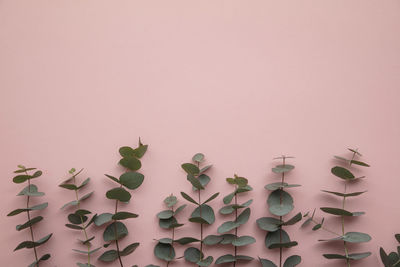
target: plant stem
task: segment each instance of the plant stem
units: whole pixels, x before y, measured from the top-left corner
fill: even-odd
[[[28,223],[29,223],[31,219],[30,217],[29,206],[30,197],[28,194],[27,199],[27,211]],[[34,253],[36,262],[35,266],[39,266],[38,258],[37,253],[36,246],[34,246],[33,249],[34,249]],[[29,225],[30,231],[32,242],[35,242],[34,237],[33,229],[31,224]],[[30,184],[30,179],[28,179],[28,192],[30,192],[31,182]],[[25,170],[26,175],[28,175],[28,174]]]
[[[342,236],[342,235],[322,226],[321,229],[325,231],[333,234],[338,236]],[[312,221],[315,225],[319,224],[318,222],[313,219],[311,219],[311,223]],[[307,217],[309,217],[308,215]]]
[[[280,253],[279,260],[279,266],[282,267],[283,249],[281,246],[279,249],[279,255]],[[282,243],[282,224],[283,220],[281,215],[280,218],[280,227],[279,225],[280,231],[280,243]],[[281,205],[283,200],[283,196],[282,193],[283,189],[282,187],[280,194],[280,203]],[[281,182],[283,186],[284,180],[284,172],[282,172]],[[283,156],[283,168],[285,165],[285,156]]]
[[[203,223],[200,223],[200,255],[204,254],[202,253],[203,251]],[[201,206],[201,197],[200,188],[198,191],[198,199],[200,214],[200,218],[202,218],[201,209],[202,211]],[[201,257],[203,256],[199,256]]]
[[[120,253],[118,240],[117,237],[117,229],[116,222],[118,221],[114,220],[113,223],[114,223],[115,239],[117,251],[118,258],[120,263],[120,266],[123,267],[123,264]],[[115,213],[113,214],[116,214],[118,209],[118,202],[120,201],[116,200],[115,207]],[[122,185],[121,186],[122,188]]]
[[[80,214],[81,225],[83,229],[83,231],[82,229],[85,239],[85,241],[88,240],[88,236],[87,234],[85,225],[83,220],[83,216],[81,215]],[[81,209],[80,208],[80,203],[79,198],[78,189],[73,190],[75,191],[76,200],[78,204],[77,205],[77,210]],[[90,267],[90,243],[88,242],[86,243],[88,254],[88,264]],[[77,185],[76,180],[76,175],[74,175],[73,178],[74,185]]]
[[[237,248],[237,246],[234,246],[234,251],[235,261],[233,262],[233,266],[235,267],[236,265]],[[238,210],[236,207],[235,212],[235,222],[237,221],[238,215]],[[235,231],[235,235],[237,238],[238,233],[238,229],[236,226]],[[235,194],[235,204],[237,207],[237,194]],[[235,185],[235,191],[236,193],[236,189],[237,189]]]
[[[173,227],[172,230],[172,241],[173,243],[175,233],[175,229],[174,231],[175,227]],[[168,267],[170,262],[171,261],[167,261],[167,263],[166,267]],[[174,212],[174,208],[172,206],[171,208],[172,212]],[[172,249],[171,252],[172,254]]]

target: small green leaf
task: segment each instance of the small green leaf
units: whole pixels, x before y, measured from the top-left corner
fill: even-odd
[[[119,184],[121,184],[119,180],[117,178],[107,174],[105,174],[105,176],[114,181],[118,183]]]
[[[200,223],[213,224],[215,220],[215,215],[213,209],[209,206],[205,204],[201,204],[203,205],[198,206],[192,213],[190,217],[189,221],[194,222],[198,222],[200,221],[197,219],[201,219],[204,221]]]
[[[189,174],[187,175],[187,179],[192,185],[192,186],[198,190],[201,190],[205,188],[203,187],[198,179],[193,176],[195,175]]]
[[[218,197],[219,193],[220,192],[216,193],[209,198],[207,200],[202,203],[205,204],[211,201],[217,197]]]
[[[29,179],[33,178],[32,177],[31,175],[18,175],[14,177],[13,180],[14,183],[22,183],[28,180]]]
[[[41,221],[43,218],[42,216],[38,216],[36,217],[35,217],[25,223],[21,225],[17,225],[15,229],[19,231],[25,229]]]
[[[183,192],[181,192],[182,197],[188,201],[190,202],[198,205],[198,204],[195,200],[185,193]]]
[[[370,165],[366,163],[359,161],[355,160],[351,160],[350,163],[353,164],[360,165],[358,166],[370,167]]]
[[[164,201],[164,202],[167,206],[168,207],[172,207],[177,204],[177,197],[176,197],[171,194],[171,195],[167,197]]]
[[[274,168],[272,168],[272,171],[275,173],[283,173],[288,172],[294,169],[294,166],[292,165],[286,164],[284,165],[278,165]]]
[[[198,154],[195,154],[192,158],[193,161],[199,163],[203,162],[204,158],[204,154],[200,153],[196,153]]]
[[[290,184],[283,182],[285,183],[279,182],[274,182],[276,183],[272,183],[265,186],[264,188],[271,191],[274,191],[278,189],[289,188],[294,187],[298,187],[302,185],[296,184]]]
[[[223,237],[215,235],[208,235],[208,236],[204,238],[203,243],[206,245],[215,245],[219,243],[223,240]]]
[[[357,192],[349,193],[343,193],[330,191],[322,190],[320,191],[335,195],[342,197],[351,197],[360,195],[368,191]]]
[[[259,259],[262,265],[262,267],[277,267],[272,261],[265,259],[261,259],[261,258]]]
[[[280,225],[281,225],[281,221],[279,219],[271,217],[264,217],[256,220],[257,224],[260,229],[263,230],[270,232],[273,232],[278,230]]]
[[[215,264],[220,264],[234,262],[236,261],[236,258],[234,256],[230,254],[225,254],[227,255],[220,256],[215,262]]]
[[[112,216],[113,221],[114,220],[123,220],[131,218],[137,218],[138,216],[138,215],[133,213],[127,212],[118,212],[116,213]]]
[[[235,195],[235,193],[232,193],[228,195],[223,198],[224,205],[225,204],[229,204],[233,199]]]
[[[350,212],[342,209],[336,208],[324,207],[319,208],[324,212],[329,214],[341,216],[353,216],[353,213]]]
[[[300,212],[298,213],[293,217],[289,220],[283,223],[283,225],[293,225],[302,220],[302,216]]]

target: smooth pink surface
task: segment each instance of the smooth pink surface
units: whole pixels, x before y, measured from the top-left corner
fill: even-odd
[[[54,236],[48,244],[38,249],[42,253],[50,251],[53,258],[43,266],[69,267],[84,259],[71,251],[80,235],[65,228],[66,213],[59,208],[74,196],[56,186],[65,178],[70,167],[85,168],[84,177],[91,176],[95,196],[84,205],[99,213],[111,211],[113,203],[103,195],[113,185],[103,174],[120,175],[118,148],[123,145],[136,145],[139,135],[150,149],[143,159],[143,171],[147,179],[126,208],[141,215],[128,223],[131,233],[122,244],[137,241],[142,243],[134,254],[124,259],[125,265],[164,264],[153,257],[154,239],[170,235],[158,228],[156,213],[164,208],[162,201],[169,193],[190,192],[190,186],[179,166],[197,152],[203,152],[214,166],[210,174],[213,179],[203,197],[220,190],[222,196],[211,203],[217,211],[222,205],[222,197],[232,189],[224,180],[235,173],[247,177],[255,190],[242,199],[254,198],[251,220],[239,233],[254,235],[258,242],[240,251],[244,254],[277,260],[277,254],[264,248],[264,233],[257,229],[255,219],[268,215],[264,185],[277,180],[271,171],[273,157],[283,153],[296,156],[296,168],[288,180],[304,186],[292,190],[296,207],[293,214],[328,205],[339,206],[339,199],[323,195],[320,189],[343,190],[343,184],[330,174],[334,154],[344,155],[347,147],[358,147],[372,167],[366,170],[367,179],[353,186],[350,190],[369,190],[366,194],[348,201],[348,209],[366,211],[366,215],[347,224],[347,230],[367,232],[374,238],[370,243],[351,247],[352,252],[373,251],[372,257],[351,266],[379,267],[378,246],[394,251],[396,243],[392,236],[399,231],[399,176],[400,126],[399,122],[400,48],[400,2],[392,0],[316,1],[225,1],[221,0],[199,1],[43,1],[0,0],[0,38],[1,184],[0,220],[2,229],[0,243],[1,266],[25,266],[32,261],[31,251],[11,252],[19,242],[28,238],[28,231],[15,232],[15,225],[25,220],[25,216],[6,217],[7,212],[24,205],[24,200],[15,196],[24,186],[12,184],[13,171],[18,163],[41,168],[45,175],[36,182],[50,204],[37,235],[53,232]],[[330,252],[343,253],[342,248],[319,244],[316,240],[330,236],[322,232],[315,233],[298,225],[287,229],[300,246],[285,252],[285,257],[297,253],[303,257],[302,266],[344,266],[343,262],[325,260],[320,254]],[[182,236],[196,233],[198,227],[189,223],[176,234]],[[226,217],[217,215],[217,223],[205,230],[211,235]],[[217,256],[230,250],[206,248],[206,254]],[[338,221],[328,216],[327,225],[339,230]],[[178,218],[184,222],[192,209],[190,205]],[[103,244],[100,229],[94,244]],[[183,260],[171,266],[189,266]],[[260,266],[255,260],[246,266]]]

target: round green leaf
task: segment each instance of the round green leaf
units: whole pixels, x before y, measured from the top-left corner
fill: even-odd
[[[201,204],[203,205],[198,206],[192,213],[190,217],[189,221],[196,222],[196,218],[199,218],[203,220],[205,224],[210,224],[214,223],[215,219],[215,215],[213,209],[209,206],[205,204]]]
[[[177,202],[177,198],[178,197],[171,195],[167,197],[164,201],[165,204],[169,207],[173,207]]]
[[[140,173],[136,172],[126,172],[120,176],[120,180],[121,184],[132,190],[136,189],[137,188],[143,183],[144,179],[144,175]]]
[[[200,251],[199,249],[192,247],[188,247],[184,252],[184,256],[185,260],[190,261],[188,262],[196,263],[200,261],[203,257],[203,255]]]
[[[94,222],[96,226],[100,226],[111,221],[113,216],[113,214],[109,213],[102,213],[104,214],[97,215],[94,220]]]
[[[215,245],[221,242],[224,239],[220,236],[214,235],[208,235],[208,236],[204,238],[203,243],[206,245]]]
[[[122,222],[116,221],[107,226],[103,234],[103,238],[105,242],[108,242],[118,240],[128,235],[128,230],[124,224]]]
[[[268,198],[267,203],[269,205],[269,209],[271,213],[277,216],[282,216],[286,215],[292,211],[294,207],[293,204],[293,198],[286,192],[280,189],[274,191],[270,194]]]
[[[262,267],[277,267],[272,261],[265,259],[261,259],[260,257],[260,261],[262,265]]]
[[[132,156],[128,156],[123,158],[122,158],[119,162],[121,166],[128,168],[130,170],[135,171],[141,168],[141,162],[136,157]]]
[[[204,154],[200,153],[196,153],[198,154],[195,154],[192,158],[193,161],[199,163],[201,163],[204,159]]]
[[[154,251],[154,253],[156,257],[162,260],[166,261],[170,261],[174,259],[175,257],[175,251],[172,245],[171,244],[159,243],[155,246]]]
[[[112,199],[121,201],[122,202],[129,202],[129,201],[131,198],[131,194],[123,188],[121,187],[116,187],[118,188],[114,188],[108,191],[107,190],[106,196],[108,199]]]

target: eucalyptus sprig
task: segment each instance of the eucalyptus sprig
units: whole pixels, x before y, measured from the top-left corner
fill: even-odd
[[[400,245],[397,248],[397,252],[390,252],[388,255],[386,252],[381,246],[380,248],[380,256],[381,260],[385,267],[400,267]],[[400,244],[400,234],[396,234],[395,237],[395,238],[399,244]]]
[[[159,239],[154,249],[154,255],[158,258],[166,262],[166,266],[169,266],[170,262],[174,261],[176,259],[176,255],[175,250],[173,244],[176,243],[183,245],[193,242],[197,242],[200,240],[193,238],[185,238],[175,239],[175,229],[184,225],[177,222],[176,216],[186,207],[186,204],[182,205],[175,209],[174,208],[178,201],[177,197],[171,194],[164,201],[168,209],[162,211],[157,214],[157,216],[159,219],[159,224],[162,229],[171,229],[171,237]]]
[[[216,264],[232,263],[235,267],[238,261],[250,261],[254,258],[244,255],[238,255],[238,247],[245,246],[256,242],[255,238],[248,236],[238,236],[238,228],[247,222],[250,216],[251,211],[249,207],[253,200],[251,199],[241,204],[238,203],[238,195],[252,190],[252,186],[248,185],[248,181],[245,177],[240,177],[235,174],[233,178],[227,178],[226,181],[230,184],[234,186],[234,191],[223,198],[225,206],[220,209],[219,212],[224,215],[229,215],[234,213],[235,217],[234,221],[225,221],[217,230],[220,235],[209,235],[204,240],[204,244],[209,245],[223,244],[224,245],[232,245],[234,250],[233,254],[228,254],[220,256],[216,261]],[[239,215],[239,210],[243,209],[243,210]],[[228,233],[234,230],[234,234]],[[233,204],[230,203],[234,200]]]
[[[352,217],[357,217],[365,214],[365,212],[351,212],[346,210],[345,203],[348,198],[359,196],[367,191],[353,192],[347,192],[348,185],[356,181],[362,180],[366,176],[357,177],[352,173],[351,169],[355,165],[363,167],[370,167],[367,163],[355,159],[362,156],[357,149],[348,148],[351,153],[351,158],[346,158],[338,156],[334,157],[347,167],[339,166],[335,166],[331,169],[331,173],[344,181],[344,192],[338,192],[323,190],[321,191],[342,198],[342,202],[340,208],[332,207],[321,207],[322,212],[332,215],[341,217],[341,232],[338,233],[323,226],[324,218],[319,222],[314,219],[315,211],[313,213],[310,217],[309,213],[305,214],[306,220],[303,225],[306,225],[310,223],[314,224],[313,230],[317,230],[322,229],[336,236],[330,239],[318,240],[324,242],[333,242],[342,241],[343,243],[345,254],[322,254],[327,259],[339,259],[344,260],[347,266],[351,267],[351,260],[361,260],[371,255],[371,252],[353,253],[349,253],[348,243],[359,243],[368,242],[372,239],[369,234],[358,232],[345,232],[345,218]]]
[[[265,246],[269,249],[279,249],[279,266],[290,267],[298,265],[301,261],[301,257],[297,255],[288,256],[283,264],[283,250],[298,245],[297,241],[291,241],[291,240],[288,234],[283,228],[287,226],[293,225],[302,220],[302,213],[298,213],[288,220],[284,220],[284,216],[288,215],[294,208],[292,195],[285,191],[285,188],[291,188],[301,186],[298,184],[289,184],[285,182],[285,174],[293,170],[294,166],[286,163],[286,160],[293,157],[283,155],[274,159],[282,160],[282,163],[273,168],[272,171],[280,176],[281,181],[269,184],[265,186],[265,189],[272,191],[269,196],[267,202],[270,213],[279,217],[264,217],[257,220],[257,224],[260,229],[267,231],[265,239]],[[278,265],[267,259],[259,259],[263,267],[275,267]]]
[[[79,191],[88,185],[90,178],[86,178],[79,186],[77,182],[77,176],[84,170],[82,169],[76,173],[75,167],[69,170],[70,177],[58,186],[67,190],[74,191],[75,199],[72,201],[64,205],[63,208],[75,206],[76,208],[74,212],[68,215],[68,219],[69,223],[65,225],[68,228],[81,231],[85,239],[83,240],[78,239],[79,243],[87,247],[85,251],[78,249],[73,249],[76,253],[87,255],[87,263],[75,263],[80,267],[95,267],[91,262],[91,255],[100,249],[102,247],[99,247],[91,250],[92,246],[91,241],[94,240],[95,236],[89,237],[87,232],[87,228],[93,223],[96,217],[96,214],[92,215],[90,221],[88,216],[93,212],[86,209],[81,209],[81,204],[82,200],[89,198],[93,193],[93,191],[87,194],[81,198],[79,196]]]
[[[18,170],[14,171],[18,175],[13,178],[13,182],[18,184],[26,182],[28,184],[17,196],[26,196],[26,207],[13,210],[6,216],[14,216],[21,213],[25,212],[28,220],[24,223],[16,226],[16,230],[19,231],[29,228],[31,240],[21,242],[13,251],[19,250],[23,248],[31,249],[33,248],[35,258],[33,263],[32,263],[27,267],[32,267],[39,266],[40,262],[48,260],[52,256],[49,254],[45,254],[39,258],[37,248],[38,247],[44,244],[52,237],[52,233],[45,236],[37,240],[35,240],[33,228],[34,225],[43,220],[42,216],[31,217],[31,212],[33,212],[47,208],[48,204],[47,202],[31,206],[30,203],[31,198],[40,197],[46,195],[42,192],[39,192],[37,186],[31,183],[31,180],[39,177],[42,175],[42,171],[38,170],[31,174],[28,173],[37,169],[35,168],[27,168],[22,165],[18,165]]]
[[[128,235],[128,229],[122,220],[139,217],[137,214],[125,211],[118,211],[119,202],[127,204],[131,198],[131,193],[125,189],[135,190],[144,182],[144,175],[138,172],[137,171],[142,167],[140,159],[147,152],[148,145],[142,145],[140,138],[138,147],[134,149],[130,147],[126,146],[120,148],[119,152],[122,157],[119,162],[119,164],[127,169],[119,178],[117,178],[107,174],[105,176],[118,184],[118,186],[107,191],[105,196],[109,199],[115,201],[115,208],[113,213],[103,213],[97,216],[94,222],[98,226],[107,225],[103,233],[103,238],[106,243],[103,247],[107,247],[113,243],[115,243],[116,249],[112,249],[104,252],[98,259],[104,262],[113,262],[118,260],[121,267],[123,267],[122,257],[131,254],[140,244],[136,242],[130,244],[121,250],[120,247],[120,240]]]
[[[204,173],[213,165],[208,165],[204,167],[200,168],[200,163],[204,162],[204,155],[201,153],[197,153],[192,158],[192,163],[185,163],[180,165],[187,174],[187,179],[192,185],[193,191],[197,191],[198,199],[197,201],[184,192],[181,192],[182,197],[191,203],[197,206],[190,216],[189,221],[200,225],[200,239],[198,240],[200,243],[200,249],[194,247],[190,247],[185,250],[184,255],[185,260],[199,266],[209,266],[214,261],[212,256],[205,257],[203,251],[203,225],[212,225],[215,221],[215,215],[212,207],[206,204],[218,197],[219,193],[215,193],[203,202],[201,200],[201,191],[204,190],[207,185],[211,180],[209,176]]]

